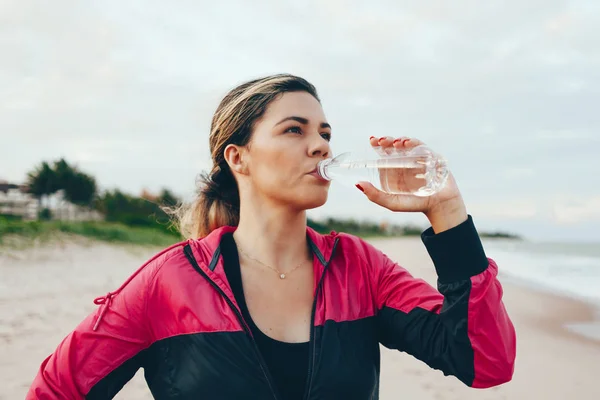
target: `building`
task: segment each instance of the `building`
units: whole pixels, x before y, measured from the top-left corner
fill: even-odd
[[[37,219],[39,208],[40,207],[39,200],[28,193],[26,187],[22,185],[13,184],[6,182],[0,182],[0,215],[7,215],[19,217],[28,220],[33,220]]]
[[[103,215],[97,211],[70,203],[64,198],[64,194],[62,190],[44,198],[44,205],[37,199],[28,192],[26,186],[0,181],[0,215],[6,215],[20,217],[26,220],[37,220],[40,211],[44,206],[51,211],[52,219],[56,220],[73,221],[99,221],[104,219]]]
[[[74,204],[65,199],[63,190],[60,190],[50,196],[49,195],[44,204],[44,206],[51,210],[52,219],[66,221],[99,221],[104,220],[104,216],[96,210]]]

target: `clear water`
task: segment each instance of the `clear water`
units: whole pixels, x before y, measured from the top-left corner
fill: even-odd
[[[364,159],[356,158],[352,153],[345,153],[335,158],[327,161],[320,166],[319,171],[323,178],[349,185],[354,185],[361,181],[368,181],[383,192],[398,194],[410,194],[418,196],[429,196],[439,191],[444,185],[447,179],[448,173],[446,162],[442,159],[430,153],[401,155],[397,154],[375,159]]]
[[[567,296],[588,303],[596,308],[596,319],[591,321],[572,323],[567,323],[565,327],[575,333],[600,342],[600,244],[586,243],[575,243],[485,240],[484,244],[488,255],[499,263],[500,279],[512,279],[519,283],[554,294]]]
[[[498,262],[501,273],[553,292],[570,296],[600,306],[600,244],[586,243],[570,243],[491,240],[485,240],[486,252]]]

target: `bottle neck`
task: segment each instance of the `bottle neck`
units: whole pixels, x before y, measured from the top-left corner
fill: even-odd
[[[327,173],[327,168],[331,163],[333,159],[332,158],[328,158],[319,162],[317,166],[317,172],[320,177],[325,180],[330,181],[332,180],[332,176],[331,178]]]

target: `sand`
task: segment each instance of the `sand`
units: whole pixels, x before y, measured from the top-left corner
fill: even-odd
[[[95,308],[92,299],[115,288],[156,250],[85,242],[80,240],[16,251],[0,250],[0,400],[23,399],[42,361],[77,323]],[[447,377],[408,355],[382,348],[381,399],[430,399],[441,400],[462,399],[600,399],[600,386],[597,382],[600,371],[600,341],[586,337],[566,328],[567,324],[580,324],[594,319],[594,310],[587,305],[570,299],[535,291],[503,279],[505,304],[518,332],[518,354],[514,378],[511,382],[496,388],[481,390],[468,388],[453,377]],[[407,238],[374,241],[378,247],[413,273],[435,285],[434,268],[419,238]],[[151,398],[140,371],[115,398],[133,400]]]

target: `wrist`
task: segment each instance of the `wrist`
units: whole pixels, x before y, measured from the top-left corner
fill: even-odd
[[[426,212],[424,212],[432,227],[433,231],[437,234],[455,227],[466,221],[468,216],[465,204],[461,198],[456,198],[436,205]]]

